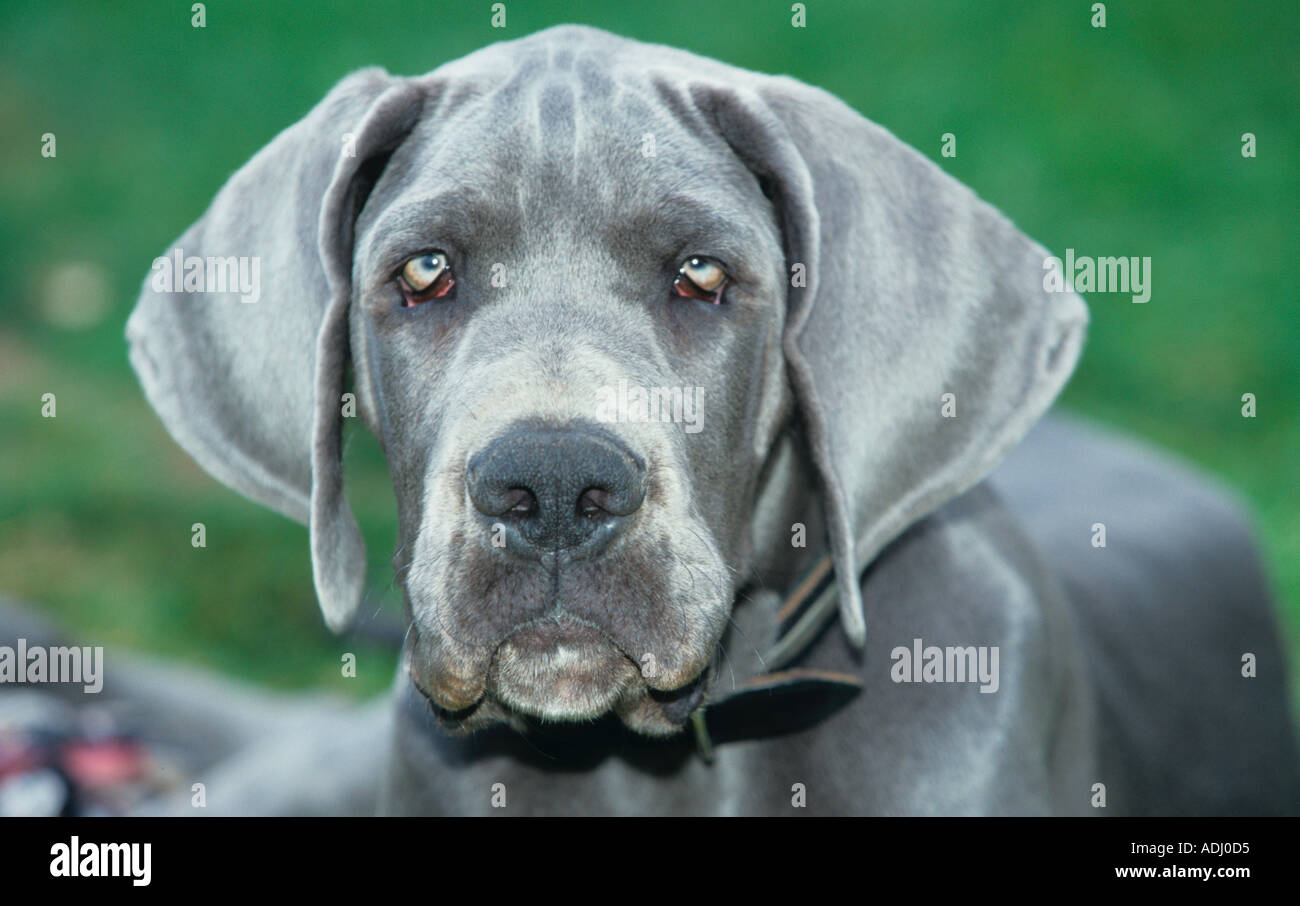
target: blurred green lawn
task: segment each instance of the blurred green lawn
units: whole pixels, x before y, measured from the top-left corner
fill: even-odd
[[[1090,2],[1035,4],[922,0],[808,3],[808,28],[791,29],[789,2],[508,3],[507,29],[489,27],[490,3],[208,2],[206,29],[190,27],[190,2],[0,5],[0,329],[0,593],[28,599],[77,629],[84,643],[120,643],[204,663],[278,686],[322,685],[369,693],[389,683],[394,659],[385,646],[331,638],[314,604],[305,530],[229,492],[204,475],[168,438],[144,401],[126,363],[122,326],[150,262],[199,215],[227,176],[352,69],[377,63],[399,73],[420,73],[488,43],[570,20],[687,48],[749,68],[785,72],[827,88],[940,163],[1057,253],[1151,256],[1154,293],[1146,306],[1119,295],[1093,295],[1091,338],[1065,404],[1158,441],[1221,476],[1252,504],[1300,660],[1300,511],[1296,498],[1300,426],[1297,298],[1300,74],[1300,4],[1109,3],[1106,29],[1090,28]],[[369,609],[399,609],[387,560],[395,544],[392,492],[373,440],[360,431],[349,440],[350,493],[371,547]],[[339,655],[358,652],[360,679],[340,681]],[[1248,391],[1258,397],[1258,418],[1242,419],[1240,399]],[[957,158],[939,158],[940,135],[957,135]],[[57,419],[40,417],[41,394],[57,394]],[[207,524],[207,549],[189,545],[193,522]],[[1240,156],[1243,132],[1257,135],[1258,158]],[[45,132],[57,134],[57,158],[38,153]]]

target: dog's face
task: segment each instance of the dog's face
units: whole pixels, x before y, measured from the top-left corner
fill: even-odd
[[[352,75],[229,179],[209,209],[155,265],[128,326],[132,360],[150,400],[178,441],[218,478],[311,527],[313,578],[328,624],[346,628],[364,593],[365,549],[343,492],[341,440],[347,374],[354,374],[358,409],[389,457],[400,521],[395,567],[411,613],[405,669],[446,721],[468,729],[501,719],[585,720],[614,710],[630,727],[654,735],[676,730],[694,707],[738,587],[754,578],[754,549],[775,551],[791,537],[767,502],[775,437],[790,424],[808,457],[780,459],[786,477],[805,469],[820,497],[843,625],[856,645],[866,636],[857,577],[862,566],[909,525],[985,476],[1051,402],[1076,362],[1087,314],[1078,297],[1048,290],[1044,251],[930,162],[829,95],[808,86],[584,27],[565,26],[489,47],[414,79],[369,69]],[[191,278],[221,271],[236,255],[257,257],[262,287],[249,296]],[[166,280],[171,258],[185,258],[185,280]]]
[[[444,107],[395,151],[358,219],[354,270],[353,345],[366,344],[374,430],[382,438],[398,493],[402,543],[395,560],[413,623],[404,658],[412,681],[450,718],[470,727],[517,712],[548,720],[588,720],[614,709],[630,727],[651,733],[675,730],[699,701],[702,677],[726,624],[739,577],[748,573],[749,524],[757,475],[788,407],[780,343],[785,317],[785,262],[774,211],[755,176],[717,136],[710,142],[629,92],[583,90],[569,75],[538,67],[525,82],[465,108]]]

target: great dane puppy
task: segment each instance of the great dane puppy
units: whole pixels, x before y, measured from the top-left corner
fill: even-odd
[[[132,359],[149,399],[180,444],[227,485],[310,526],[315,586],[329,626],[347,628],[363,595],[364,549],[343,490],[340,437],[350,402],[385,450],[397,498],[401,542],[393,561],[409,616],[383,809],[443,813],[1167,813],[1294,811],[1300,798],[1282,652],[1248,530],[1230,502],[1181,467],[1077,425],[1050,421],[1015,450],[1016,466],[985,482],[1055,399],[1081,352],[1088,312],[1074,293],[1049,291],[1049,253],[937,167],[830,95],[804,84],[575,26],[491,46],[415,79],[371,69],[352,74],[231,178],[206,214],[168,250],[186,279],[151,273],[128,327]],[[261,267],[257,293],[211,283],[244,256]],[[1107,547],[1094,546],[1096,522],[1109,527]]]

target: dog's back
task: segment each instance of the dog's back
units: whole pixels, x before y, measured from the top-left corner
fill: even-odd
[[[1230,496],[1185,466],[1141,446],[1058,417],[1036,427],[993,477],[993,485],[1026,528],[1069,593],[1080,646],[1095,691],[1099,771],[1095,782],[1105,784],[1107,811],[1128,814],[1267,814],[1300,812],[1300,762],[1288,701],[1288,669],[1269,589],[1248,523]]]

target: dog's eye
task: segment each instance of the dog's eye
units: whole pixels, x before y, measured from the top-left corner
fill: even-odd
[[[403,266],[400,273],[400,281],[405,298],[404,307],[411,307],[436,298],[444,298],[456,284],[449,263],[445,254],[439,251],[433,251],[409,259]]]
[[[680,268],[673,284],[674,292],[679,296],[701,300],[719,304],[728,278],[726,271],[719,262],[711,258],[695,256],[686,260]]]

